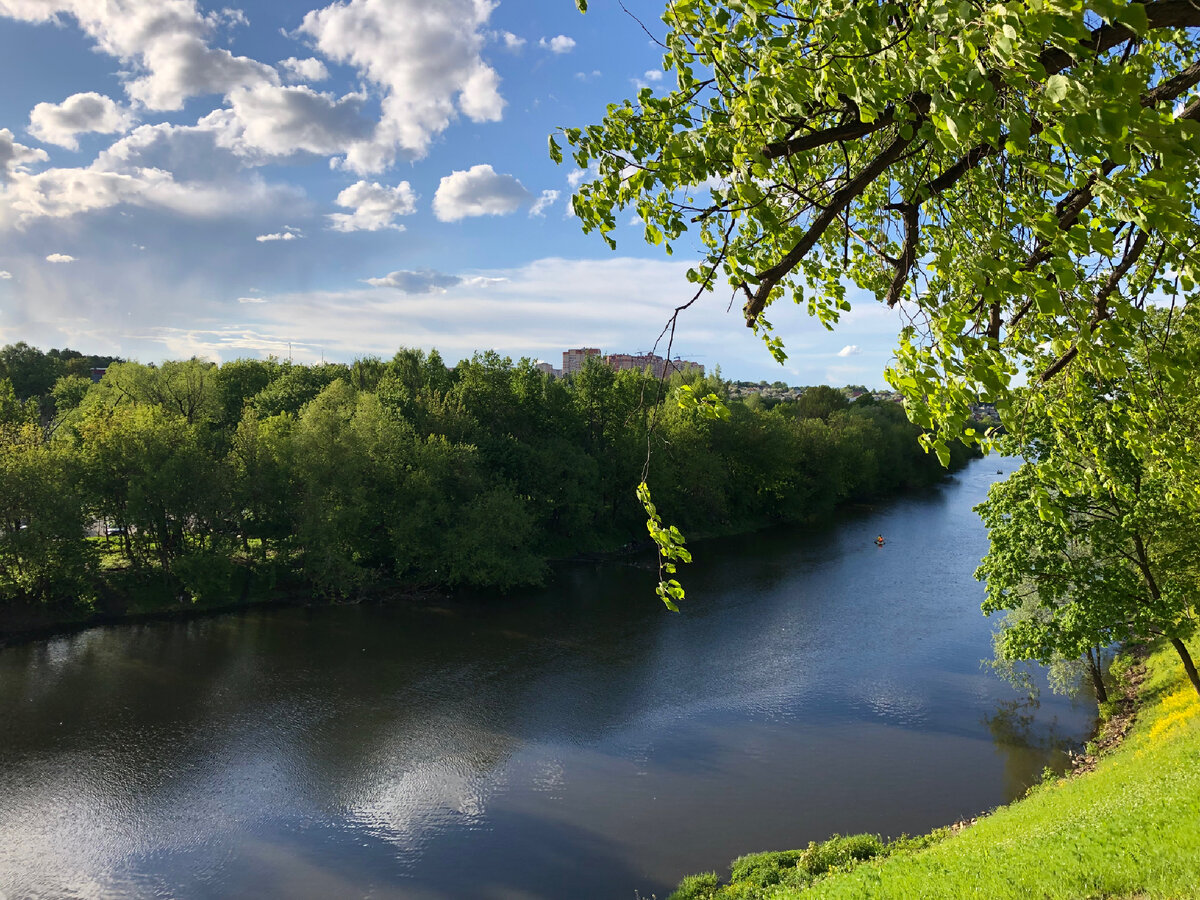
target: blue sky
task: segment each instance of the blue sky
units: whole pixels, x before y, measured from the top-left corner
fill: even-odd
[[[555,128],[599,121],[606,103],[633,95],[640,83],[663,89],[659,50],[615,1],[595,0],[581,17],[570,0],[351,0],[329,4],[275,1],[211,7],[183,0],[0,0],[0,294],[0,344],[19,340],[152,361],[195,354],[218,360],[274,354],[307,361],[391,354],[400,346],[437,347],[450,362],[484,349],[560,363],[563,348],[585,345],[620,353],[650,349],[673,307],[691,295],[683,274],[697,251],[680,241],[673,259],[644,244],[633,221],[619,228],[616,253],[580,231],[566,204],[581,173],[548,160],[545,138]],[[723,288],[684,314],[674,350],[736,379],[880,385],[899,324],[895,315],[872,301],[860,301],[832,335],[794,309],[772,311],[791,357],[781,368],[747,329]],[[626,7],[657,34],[661,0],[627,0]]]

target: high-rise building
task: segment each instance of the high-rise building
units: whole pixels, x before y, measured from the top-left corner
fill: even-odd
[[[704,368],[701,364],[681,359],[677,357],[673,360],[667,360],[653,353],[642,354],[611,354],[606,357],[606,362],[615,370],[631,369],[641,371],[648,370],[653,378],[662,378],[666,374],[696,370],[703,376]]]
[[[576,348],[563,351],[562,376],[566,377],[582,370],[587,358],[593,356],[599,356],[602,352],[597,348]]]

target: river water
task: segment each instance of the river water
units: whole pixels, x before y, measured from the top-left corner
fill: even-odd
[[[979,665],[990,653],[990,623],[978,612],[983,590],[971,577],[987,543],[972,507],[1012,461],[978,460],[934,490],[848,514],[824,529],[785,529],[697,546],[682,614],[667,614],[652,595],[653,572],[643,564],[614,563],[566,565],[547,589],[509,598],[481,597],[421,607],[262,610],[197,620],[99,628],[47,642],[0,649],[0,894],[24,897],[325,898],[663,898],[683,874],[719,868],[742,852],[799,847],[837,832],[915,833],[974,814],[1020,795],[1047,765],[1062,767],[1065,743],[1085,737],[1092,721],[1088,705],[1043,695],[1035,707]]]

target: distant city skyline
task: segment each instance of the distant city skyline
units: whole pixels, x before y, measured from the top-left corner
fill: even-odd
[[[0,340],[120,355],[146,362],[197,355],[219,361],[243,356],[345,361],[364,355],[390,356],[399,347],[437,348],[451,364],[480,350],[554,362],[563,347],[591,344],[628,349],[654,347],[673,309],[692,295],[684,273],[701,248],[679,240],[673,259],[646,245],[633,212],[618,224],[616,254],[578,228],[567,199],[588,173],[549,161],[545,140],[556,128],[597,122],[605,107],[644,86],[661,93],[669,88],[658,49],[641,27],[661,35],[661,0],[598,1],[581,17],[570,3],[391,0],[250,0],[234,7],[183,0],[159,4],[131,0],[0,0],[0,294]],[[672,351],[736,378],[881,385],[901,316],[849,290],[856,307],[833,334],[786,302],[771,313],[791,358],[780,368],[741,320],[730,290],[721,288],[679,317]]]

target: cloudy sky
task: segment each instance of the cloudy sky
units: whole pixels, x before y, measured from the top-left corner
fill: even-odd
[[[672,260],[644,244],[635,223],[621,226],[616,253],[579,230],[565,203],[581,173],[548,160],[545,138],[555,128],[599,121],[605,104],[664,83],[658,50],[615,0],[592,0],[589,15],[579,16],[570,0],[346,0],[323,6],[292,0],[254,0],[229,7],[174,0],[0,0],[0,315],[0,343],[22,341],[152,361],[195,354],[218,360],[274,354],[306,361],[392,354],[399,346],[437,347],[450,362],[483,348],[560,363],[563,348],[586,345],[617,353],[650,349],[673,307],[691,295],[683,274],[696,251],[681,241]],[[860,302],[834,335],[792,309],[770,316],[786,340],[791,359],[780,368],[748,330],[724,289],[687,312],[677,333],[675,351],[735,378],[880,385],[898,326],[894,316],[873,302]],[[625,6],[657,34],[661,0],[627,0]]]

